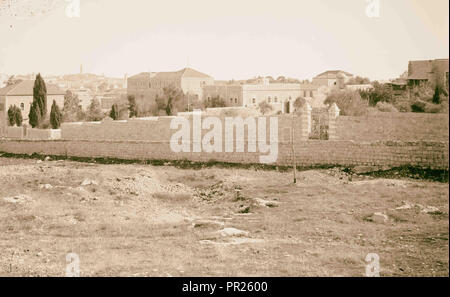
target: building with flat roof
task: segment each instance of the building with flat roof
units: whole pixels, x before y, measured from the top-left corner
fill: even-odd
[[[289,113],[292,109],[292,105],[295,100],[300,97],[305,98],[313,107],[322,107],[325,99],[324,87],[308,83],[270,83],[268,78],[257,80],[257,83],[245,84],[247,83],[237,84],[224,84],[205,86],[203,88],[203,98],[204,102],[210,102],[214,97],[218,97],[224,101],[226,107],[240,107],[257,108],[261,102],[266,102],[272,105],[275,111],[280,111],[283,113]]]

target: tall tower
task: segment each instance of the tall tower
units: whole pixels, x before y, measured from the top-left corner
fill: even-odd
[[[80,74],[83,74],[83,66],[84,65],[80,64]]]

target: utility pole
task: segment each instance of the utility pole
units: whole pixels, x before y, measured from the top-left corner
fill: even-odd
[[[292,111],[292,133],[291,142],[292,146],[293,164],[293,170],[294,184],[296,184],[296,166],[295,147],[294,145],[295,141],[295,129],[294,131],[295,123],[295,111],[293,107],[292,110],[293,111],[289,110],[291,113]],[[290,101],[289,103],[289,108],[290,106]]]

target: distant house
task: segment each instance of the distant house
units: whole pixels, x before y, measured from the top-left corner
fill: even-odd
[[[428,60],[410,61],[408,65],[408,78],[407,76],[408,85],[412,86],[413,85],[418,85],[422,83],[427,82],[433,79],[436,74],[435,72],[438,71],[445,76],[445,81],[448,86],[449,72],[449,59],[436,59],[434,60]]]
[[[366,91],[370,90],[374,88],[372,84],[356,84],[354,85],[346,85],[345,88],[349,90],[358,91]]]
[[[22,115],[24,122],[28,122],[28,116],[31,105],[33,101],[33,94],[34,80],[26,80],[0,89],[0,130],[7,126],[7,111],[11,105],[15,105],[21,109]],[[64,98],[65,92],[59,89],[56,85],[50,84],[46,84],[47,92],[47,112],[50,113],[52,103],[54,99],[61,110],[64,104]]]
[[[304,97],[313,107],[320,106],[321,108],[326,97],[323,92],[323,87],[317,85],[306,83],[288,83],[270,82],[270,78],[258,78],[252,83],[218,84],[203,87],[203,101],[207,103],[211,101],[214,97],[220,97],[224,102],[226,107],[238,107],[257,108],[260,103],[265,102],[271,105],[274,112],[290,113],[293,107],[293,104],[298,97]]]
[[[340,70],[330,70],[322,73],[318,75],[313,78],[312,83],[316,85],[321,86],[334,87],[332,86],[340,87],[344,87],[344,85],[348,80],[354,76],[353,74]]]
[[[190,68],[185,68],[181,70],[173,72],[143,72],[136,75],[132,76],[127,79],[127,94],[128,96],[132,95],[139,101],[151,102],[155,100],[156,95],[162,93],[164,87],[168,87],[171,86],[182,90],[185,94],[196,95],[202,99],[203,91],[202,87],[208,85],[214,85],[214,79],[210,76]]]

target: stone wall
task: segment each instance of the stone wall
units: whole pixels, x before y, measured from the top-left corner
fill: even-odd
[[[448,141],[449,137],[449,114],[408,113],[377,113],[377,114],[359,117],[342,116],[336,117],[336,123],[334,139],[344,140],[367,141],[392,140],[409,141]]]
[[[300,166],[335,165],[347,166],[360,165],[383,166],[412,166],[437,169],[448,169],[448,142],[392,142],[358,143],[350,141],[303,141],[295,144],[296,164]],[[181,160],[185,159],[198,162],[218,161],[232,163],[259,163],[259,153],[250,153],[246,152],[238,153],[175,153],[171,151],[169,143],[160,143],[140,141],[64,141],[60,140],[50,141],[9,140],[0,142],[0,152],[4,152],[20,154],[33,154],[85,157],[104,157],[126,159],[149,160]],[[284,166],[291,166],[293,161],[292,148],[290,142],[279,142],[278,147],[278,159],[274,164]]]

